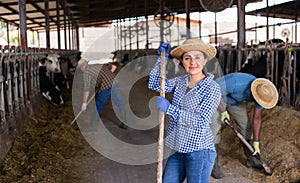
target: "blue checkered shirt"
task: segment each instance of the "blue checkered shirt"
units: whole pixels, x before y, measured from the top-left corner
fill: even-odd
[[[172,102],[166,112],[170,117],[166,139],[166,145],[177,152],[186,153],[206,149],[215,151],[213,138],[210,126],[212,116],[217,109],[221,98],[221,94],[219,86],[213,79],[213,75],[208,73],[207,77],[196,85],[196,86],[186,93],[189,79],[188,74],[171,79],[166,79],[166,87],[165,89],[166,93],[171,92],[173,93],[173,97]],[[159,92],[160,90],[160,59],[159,59],[150,72],[150,77],[148,85],[149,89]]]

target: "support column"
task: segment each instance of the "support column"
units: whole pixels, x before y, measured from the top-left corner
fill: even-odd
[[[186,33],[187,39],[190,39],[191,38],[190,25],[190,0],[185,0],[185,4],[186,18]]]
[[[56,16],[57,22],[56,20],[57,28],[57,39],[58,37],[57,42],[58,40],[57,44],[58,42],[58,49],[61,50],[61,44],[60,29],[60,21],[59,6],[59,0],[56,0]]]
[[[218,42],[217,37],[218,39],[217,32],[217,14],[215,11],[214,15],[215,13],[215,45],[216,47]]]
[[[267,17],[266,22],[267,20],[266,25],[267,23],[266,30],[266,40],[269,40],[269,2],[270,1],[266,0],[266,17],[267,15],[266,19]]]
[[[49,51],[50,47],[50,29],[49,25],[50,27],[49,20],[49,4],[48,0],[44,0],[45,8],[45,12],[44,10],[45,16],[45,22],[46,38],[46,47]]]
[[[145,0],[145,5],[144,9],[145,7],[145,12],[146,26],[146,44],[145,49],[147,49],[148,51],[149,47],[149,29],[148,14],[147,16],[148,12],[148,4],[147,6],[148,2],[149,1]]]
[[[297,43],[298,42],[297,39],[297,26],[298,20],[297,22],[298,18],[298,11],[299,3],[298,2],[300,1],[295,0],[295,4],[294,8],[295,14],[295,31],[294,35],[295,33],[295,38],[294,42]]]
[[[9,32],[10,32],[9,29],[9,24],[10,23],[6,22],[7,32],[6,30],[7,36],[7,44],[10,45],[10,44],[9,35],[10,37]]]
[[[139,50],[139,28],[138,21],[138,17],[136,17],[136,39],[137,43],[136,44],[137,50]]]
[[[22,51],[23,49],[26,55],[25,61],[25,65],[24,74],[26,78],[24,85],[25,89],[25,94],[27,98],[27,101],[30,101],[30,79],[29,64],[28,55],[26,54],[27,50],[28,43],[27,42],[27,35],[26,16],[26,0],[19,0],[19,9],[20,27],[20,40]]]
[[[27,49],[27,31],[26,33],[27,28],[26,23],[26,0],[19,0],[19,9],[20,25],[20,33],[21,37],[20,41],[21,43],[22,49]]]
[[[71,34],[71,25],[70,16],[68,16],[68,35],[69,49],[72,49],[71,41],[72,43]]]
[[[242,52],[242,48],[244,48],[245,44],[245,0],[238,0],[238,42],[237,49],[238,53],[237,58],[238,58],[237,63],[237,68],[236,66],[235,71],[237,71],[241,69]]]
[[[66,23],[67,25],[66,20],[67,7],[65,6],[67,6],[65,2],[64,5],[64,36],[65,50],[67,49],[67,26]]]
[[[161,14],[160,19],[160,39],[161,43],[164,42],[164,2],[165,4],[164,0],[160,0],[160,16]]]
[[[79,36],[79,28],[77,24],[76,27],[76,49],[79,50],[80,49]]]
[[[198,20],[199,28],[199,37],[201,40],[202,36],[202,26],[201,15],[200,14],[202,13],[199,12],[199,22]]]

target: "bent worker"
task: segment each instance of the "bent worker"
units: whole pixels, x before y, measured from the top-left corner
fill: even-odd
[[[247,159],[246,166],[261,169],[263,168],[258,159],[254,155],[257,153],[261,154],[259,145],[260,139],[262,116],[263,109],[271,109],[277,104],[278,98],[278,93],[276,88],[272,82],[264,78],[257,78],[251,74],[243,73],[231,73],[217,79],[216,82],[221,86],[222,100],[227,103],[221,103],[218,112],[215,113],[213,117],[213,122],[211,126],[214,137],[215,146],[217,150],[221,139],[221,126],[225,119],[226,118],[230,119],[230,115],[237,124],[240,132],[243,136],[254,148],[254,153],[251,153],[249,149],[243,144],[243,149]],[[223,178],[224,175],[220,169],[218,162],[218,154],[213,169],[212,176],[217,179]],[[250,121],[247,110],[247,102],[254,102],[254,113],[252,122]]]
[[[175,58],[181,61],[187,73],[183,75],[170,79],[166,79],[166,84],[165,89],[166,93],[173,93],[173,98],[171,104],[166,98],[159,96],[157,102],[157,108],[170,116],[170,120],[166,137],[166,145],[172,149],[173,153],[168,159],[163,174],[163,183],[173,183],[175,182],[182,183],[186,177],[188,182],[201,183],[208,183],[210,178],[211,173],[216,155],[212,133],[210,128],[211,118],[217,109],[221,99],[221,95],[219,85],[213,80],[214,76],[209,73],[204,73],[203,68],[207,62],[211,60],[216,55],[216,49],[212,46],[204,43],[198,39],[187,39],[183,44],[172,50],[171,55]],[[150,77],[148,85],[149,89],[159,92],[161,88],[160,84],[161,74],[160,62],[162,61],[160,56],[156,63],[150,73]],[[166,47],[166,58],[168,58],[171,49],[170,44],[162,43],[157,51],[161,54]]]
[[[97,96],[96,101],[96,109],[100,117],[101,116],[103,109],[111,96],[113,101],[121,111],[124,120],[125,117],[125,106],[121,97],[118,84],[114,82],[115,76],[114,72],[117,66],[110,63],[106,64],[94,64],[90,65],[87,60],[81,59],[78,63],[77,69],[78,67],[83,73],[83,83],[84,87],[81,111],[85,111],[87,107],[87,102],[90,92],[91,86],[95,86]],[[90,124],[91,126],[87,129],[83,129],[86,131],[91,131],[96,129],[97,122],[94,118]],[[118,126],[121,128],[128,128],[123,122]]]

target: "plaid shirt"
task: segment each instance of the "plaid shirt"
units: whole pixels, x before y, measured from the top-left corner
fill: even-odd
[[[115,74],[111,72],[109,64],[94,64],[92,65],[87,65],[87,67],[86,69],[83,73],[84,89],[84,91],[89,91],[91,88],[91,86],[95,86],[95,89],[100,87],[100,90],[105,90],[112,87],[114,81],[115,75]]]
[[[209,149],[215,151],[213,138],[210,126],[212,116],[217,109],[221,99],[221,95],[219,86],[213,79],[213,75],[208,73],[208,76],[189,91],[187,92],[189,78],[188,74],[171,79],[166,79],[166,93],[170,92],[174,93],[172,102],[166,112],[170,117],[166,140],[166,145],[177,152],[186,153],[205,149]],[[159,92],[160,90],[160,58],[150,72],[150,77],[148,85],[149,89]]]

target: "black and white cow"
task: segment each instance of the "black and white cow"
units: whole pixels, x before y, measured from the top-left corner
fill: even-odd
[[[275,39],[265,45],[265,42],[257,48],[264,48],[262,49],[254,49],[250,51],[248,56],[240,72],[244,72],[249,73],[257,77],[266,77],[272,80],[278,90],[280,96],[279,98],[279,102],[284,105],[286,104],[289,105],[293,103],[297,106],[300,107],[300,57],[300,49],[290,44],[286,45],[281,39]],[[268,44],[272,44],[272,48],[277,48],[272,51],[268,51]]]
[[[63,88],[68,89],[70,88],[69,80],[70,76],[70,66],[71,64],[68,58],[66,57],[59,57],[58,61],[59,63],[60,71],[62,72],[54,72],[54,82],[59,88]]]
[[[257,56],[254,56],[255,52],[254,54],[252,50],[251,50],[245,62],[241,68],[240,72],[249,73],[257,77],[258,78],[265,78],[267,73],[267,59],[268,55],[266,53],[260,54],[257,59]]]
[[[59,62],[59,55],[54,53],[55,54],[50,54],[46,57],[41,60],[39,68],[39,75],[40,89],[42,96],[51,102],[56,105],[63,104],[64,102],[62,98],[59,86],[56,78],[60,78],[62,74],[61,69]]]
[[[57,85],[60,89],[64,88],[69,89],[70,87],[69,81],[70,73],[70,68],[74,66],[70,63],[70,60],[66,57],[62,57],[59,55],[55,53],[54,54],[50,54],[46,57],[44,65],[46,66],[47,70],[47,74],[49,77],[52,84]]]
[[[47,67],[42,65],[42,66],[39,67],[39,77],[40,91],[43,97],[51,102],[56,105],[59,105],[64,103],[63,99],[62,98],[60,90],[57,86],[53,85],[49,78],[47,74]]]
[[[285,43],[283,40],[279,39],[273,39],[263,42],[261,42],[254,48],[250,50],[245,61],[242,66],[240,72],[250,73],[251,74],[257,77],[264,77],[262,78],[270,77],[274,78],[277,77],[276,81],[277,80],[280,80],[282,74],[282,70],[285,57],[285,55],[284,51],[278,50],[274,52],[274,58],[272,58],[270,47],[271,44],[273,49],[274,48],[280,48],[284,47]],[[278,73],[272,72],[274,73],[271,77],[266,75],[271,73],[267,73],[268,69],[272,69],[271,68],[267,68],[268,63],[268,61],[270,65],[272,61],[274,65],[273,69],[277,68]],[[277,62],[275,62],[275,58],[277,58]]]

